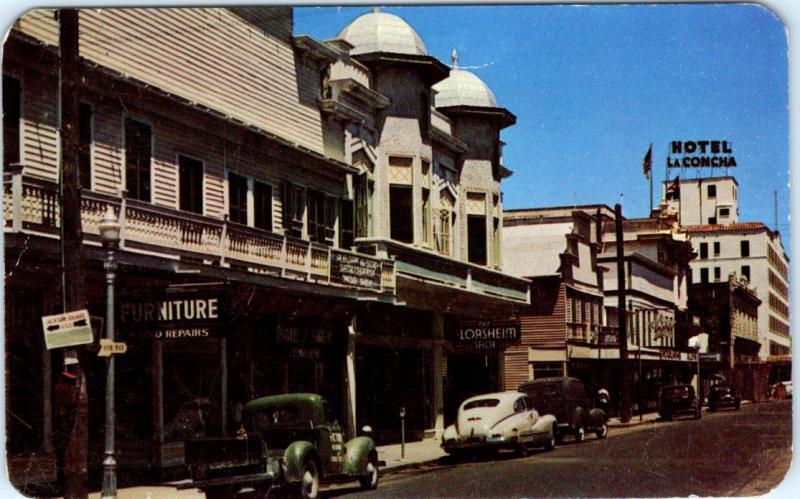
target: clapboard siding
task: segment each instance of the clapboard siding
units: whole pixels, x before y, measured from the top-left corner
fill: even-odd
[[[321,117],[316,104],[320,81],[316,67],[309,62],[299,62],[289,41],[272,35],[249,24],[227,9],[192,9],[101,9],[81,11],[81,55],[91,61],[121,72],[175,94],[230,115],[320,153],[324,152]],[[18,24],[20,31],[52,44],[57,44],[57,24],[50,10],[36,10],[25,14]],[[275,16],[270,22],[275,25],[280,17],[291,30],[291,11],[283,8],[284,16]]]
[[[514,346],[506,349],[504,356],[505,390],[516,390],[520,384],[530,379],[528,357],[528,346]]]
[[[119,103],[110,100],[98,98],[90,102],[93,106],[93,155],[92,174],[94,190],[113,195],[117,195],[122,187],[124,170],[123,166],[122,133],[123,128],[122,115],[122,109]]]
[[[39,177],[58,182],[59,142],[57,104],[57,81],[27,70],[22,77],[22,133],[21,160],[25,166],[25,174]]]
[[[550,286],[544,288],[537,300],[532,300],[533,304],[520,316],[522,338],[520,343],[523,345],[542,348],[547,347],[563,347],[566,341],[565,288],[562,283],[556,287]]]

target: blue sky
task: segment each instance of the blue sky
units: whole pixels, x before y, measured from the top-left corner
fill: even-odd
[[[515,172],[503,185],[506,208],[619,202],[622,193],[623,213],[629,217],[647,216],[649,186],[640,164],[649,144],[653,143],[655,204],[666,172],[665,160],[670,140],[731,140],[738,167],[729,171],[739,180],[740,221],[761,220],[774,229],[773,191],[778,190],[779,229],[788,248],[789,168],[787,41],[782,21],[767,10],[755,5],[659,5],[384,7],[384,11],[400,15],[420,34],[430,54],[449,64],[452,48],[459,50],[459,65],[470,67],[495,93],[499,103],[518,116],[517,124],[503,131],[505,165]],[[322,39],[333,38],[348,23],[370,7],[308,7],[295,10],[295,31]],[[681,172],[681,178],[711,175],[710,169]]]

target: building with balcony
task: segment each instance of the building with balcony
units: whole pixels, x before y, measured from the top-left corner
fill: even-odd
[[[107,9],[80,11],[80,210],[86,271],[86,304],[98,336],[105,300],[99,222],[109,208],[121,224],[118,278],[118,337],[128,344],[128,352],[117,359],[117,433],[120,467],[169,468],[183,463],[182,440],[191,434],[221,435],[237,428],[237,405],[255,396],[292,391],[317,391],[332,401],[349,431],[369,423],[381,440],[395,438],[399,406],[405,407],[411,435],[442,427],[447,393],[490,391],[502,385],[501,349],[479,350],[454,338],[461,321],[506,319],[530,300],[529,281],[502,272],[499,246],[501,225],[500,181],[511,173],[501,163],[499,131],[515,119],[492,100],[461,102],[457,87],[443,105],[434,108],[435,84],[447,85],[452,71],[427,53],[415,31],[398,17],[376,11],[357,18],[336,39],[323,42],[294,33],[291,7],[213,9]],[[53,471],[58,422],[54,415],[53,385],[66,364],[62,350],[45,351],[39,317],[62,312],[60,166],[58,87],[58,21],[53,10],[35,10],[16,21],[6,41],[3,66],[4,202],[9,460],[13,479],[35,459],[46,458],[41,470]],[[225,312],[199,336],[174,332],[195,327],[190,320],[164,327],[152,313],[179,299],[212,299]],[[89,363],[90,421],[103,421],[104,362]],[[204,427],[191,430],[180,426],[181,414],[205,410]],[[90,440],[92,466],[100,466],[101,433]]]
[[[506,350],[506,370],[507,388],[514,388],[524,380],[556,375],[577,376],[595,391],[603,386],[612,391],[613,404],[619,403],[619,361],[617,273],[614,212],[606,205],[585,205],[581,206],[506,210],[504,214],[504,257],[508,270],[532,278],[532,305],[521,312],[522,345]],[[696,360],[694,353],[686,348],[686,339],[677,334],[687,319],[687,284],[688,262],[692,257],[691,246],[671,221],[655,219],[623,219],[625,288],[627,295],[628,354],[632,385],[637,390],[633,401],[643,407],[654,408],[657,389],[661,383],[690,379]]]

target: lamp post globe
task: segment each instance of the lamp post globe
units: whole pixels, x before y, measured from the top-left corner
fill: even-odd
[[[101,241],[105,244],[115,245],[119,242],[120,234],[120,225],[114,213],[113,209],[110,205],[99,224],[99,229]]]

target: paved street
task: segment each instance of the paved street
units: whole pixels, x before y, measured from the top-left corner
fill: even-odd
[[[503,454],[492,460],[455,464],[444,459],[436,464],[383,476],[377,492],[361,493],[351,488],[341,488],[331,491],[331,496],[354,497],[553,497],[688,496],[692,494],[703,496],[762,494],[779,483],[791,461],[791,401],[745,405],[739,412],[704,413],[702,420],[682,419],[613,432],[605,442],[589,438],[582,444],[567,442],[552,452],[538,452],[526,458]]]

